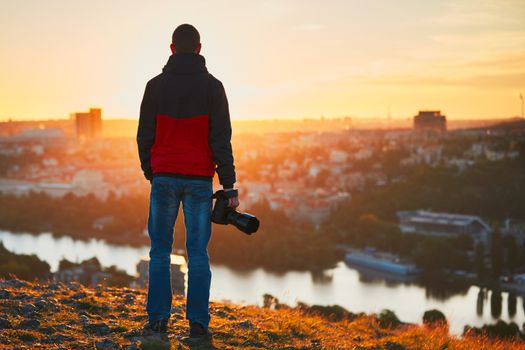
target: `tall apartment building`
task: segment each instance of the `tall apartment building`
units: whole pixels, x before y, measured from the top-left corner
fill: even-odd
[[[446,132],[447,128],[446,116],[441,115],[441,111],[419,111],[418,115],[414,116],[414,130],[419,131],[423,131]]]
[[[76,130],[76,134],[78,138],[85,138],[83,139],[99,137],[102,135],[102,129],[101,108],[90,108],[89,112],[82,112],[74,113],[72,116],[75,122]]]

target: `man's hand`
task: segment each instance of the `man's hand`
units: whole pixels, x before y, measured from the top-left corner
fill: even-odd
[[[228,198],[228,207],[236,208],[238,207],[240,203],[237,195],[236,197]],[[232,188],[230,189],[224,189],[225,192],[231,191],[235,189]]]
[[[229,201],[228,206],[233,208],[237,208],[238,207],[240,203],[238,197],[232,197],[234,198],[229,198]]]

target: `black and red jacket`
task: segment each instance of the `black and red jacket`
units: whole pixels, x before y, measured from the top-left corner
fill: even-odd
[[[161,74],[150,80],[147,84],[141,105],[137,139],[140,161],[145,177],[149,180],[156,175],[207,179],[212,180],[216,170],[220,182],[225,188],[231,188],[236,180],[234,161],[232,153],[231,138],[232,132],[227,98],[222,83],[206,71],[204,56],[192,53],[176,53],[171,55]]]

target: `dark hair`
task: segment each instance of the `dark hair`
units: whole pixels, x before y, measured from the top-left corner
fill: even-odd
[[[200,41],[200,35],[196,28],[189,24],[180,24],[174,31],[172,37],[172,42],[175,48],[175,51],[181,53],[193,53],[196,49]]]

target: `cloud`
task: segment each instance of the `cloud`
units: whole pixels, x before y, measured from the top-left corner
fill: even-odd
[[[490,68],[505,71],[511,70],[512,71],[522,70],[525,66],[525,51],[517,51],[515,52],[510,52],[503,54],[496,55],[485,59],[477,60],[471,60],[465,63],[465,67],[475,68],[479,68],[483,69]]]
[[[503,24],[507,25],[511,22],[520,23],[520,18],[519,11],[515,11],[523,6],[523,0],[480,0],[470,1],[452,1],[444,4],[444,13],[431,18],[431,22],[448,27],[467,27],[480,26],[484,27],[493,26],[499,24]],[[509,9],[515,9],[510,12]]]
[[[517,48],[525,46],[525,30],[500,30],[498,31],[480,32],[457,34],[441,34],[432,36],[430,40],[438,44],[467,48],[465,47],[482,47],[488,49],[498,47],[508,47]]]
[[[494,89],[505,88],[525,88],[525,71],[517,73],[509,74],[494,74],[476,75],[456,78],[451,77],[420,75],[391,76],[378,79],[369,79],[362,77],[362,82],[366,84],[395,85],[404,85],[425,87],[432,86],[463,87],[486,88]]]

